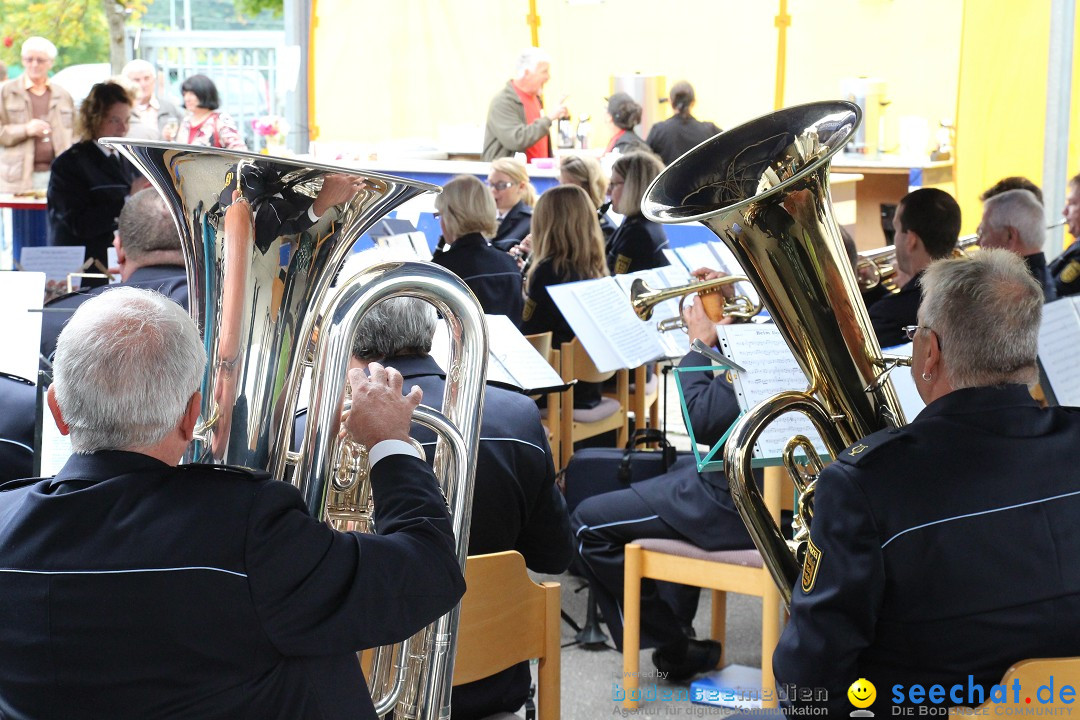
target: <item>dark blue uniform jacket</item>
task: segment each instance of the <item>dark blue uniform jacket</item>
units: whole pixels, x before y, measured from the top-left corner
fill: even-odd
[[[461,237],[433,256],[432,262],[448,269],[458,275],[472,291],[487,314],[507,315],[515,325],[520,325],[524,301],[522,293],[522,277],[515,258],[506,252],[491,247],[486,239],[479,233],[472,233]]]
[[[851,446],[823,471],[818,482],[811,536],[820,556],[807,564],[794,589],[790,620],[773,657],[777,683],[828,688],[832,717],[846,716],[853,708],[845,697],[848,686],[860,677],[877,686],[876,717],[888,716],[897,684],[905,695],[913,684],[964,687],[962,704],[978,705],[982,700],[967,701],[968,676],[989,690],[1011,664],[1024,658],[1080,655],[1080,522],[1080,410],[1069,408],[1040,409],[1023,385],[960,389],[930,403],[912,423],[900,429],[879,431]]]
[[[308,515],[297,488],[259,474],[217,466],[171,467],[145,455],[114,451],[73,456],[56,478],[4,484],[0,492],[0,716],[12,720],[53,717],[119,718],[368,718],[376,718],[355,653],[359,649],[403,640],[450,609],[464,592],[444,500],[426,463],[410,456],[392,455],[372,468],[377,536],[336,532]]]
[[[611,274],[621,274],[665,266],[670,264],[662,250],[668,246],[668,240],[662,226],[646,219],[640,215],[626,217],[610,238],[607,247],[607,264]]]
[[[491,245],[500,250],[507,251],[522,241],[531,231],[531,221],[533,208],[520,200],[515,206],[510,209],[500,222],[496,234],[491,240]]]
[[[46,304],[43,314],[40,353],[47,358],[51,358],[56,348],[56,341],[63,327],[74,312],[82,303],[112,287],[132,287],[153,290],[169,297],[188,309],[188,287],[185,267],[177,265],[156,265],[143,267],[132,272],[127,281],[116,286],[103,286],[71,293],[58,297]]]

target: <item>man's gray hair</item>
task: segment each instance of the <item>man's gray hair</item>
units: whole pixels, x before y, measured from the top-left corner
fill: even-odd
[[[29,51],[36,51],[44,53],[48,57],[53,60],[57,57],[58,51],[56,47],[51,41],[46,38],[38,36],[33,36],[26,39],[21,46],[21,54],[24,55]]]
[[[551,60],[550,56],[547,52],[540,48],[534,47],[530,47],[521,52],[517,60],[515,71],[515,78],[521,78],[527,72],[536,70],[538,65],[545,62],[550,64]]]
[[[141,71],[149,73],[156,77],[157,71],[154,65],[145,59],[138,58],[130,61],[123,66],[121,74],[126,77],[129,73]]]
[[[181,240],[172,217],[164,201],[158,192],[152,188],[145,188],[129,198],[120,212],[118,224],[119,233],[125,254],[133,261],[138,262],[151,252],[162,251],[181,252]]]
[[[186,311],[177,303],[153,291],[128,287],[110,289],[84,302],[71,317],[58,338],[54,362],[55,395],[65,422],[69,425],[72,448],[75,453],[91,453],[99,450],[148,448],[163,440],[178,424],[193,393],[199,389],[207,358],[198,330]]]
[[[437,321],[436,309],[427,301],[411,297],[395,297],[375,305],[363,318],[353,341],[352,353],[355,358],[366,361],[380,361],[397,356],[412,355],[425,355],[430,352]]]
[[[919,312],[919,324],[931,328],[938,336],[949,383],[956,389],[1016,383],[1032,384],[1037,381],[1038,338],[1044,294],[1020,256],[1003,249],[983,249],[969,259],[944,259],[933,262],[921,277],[922,301]]]
[[[1042,250],[1046,237],[1046,224],[1043,207],[1033,193],[1024,189],[1014,189],[990,197],[984,202],[982,224],[997,229],[1005,227],[1015,228],[1026,252],[1037,252]]]

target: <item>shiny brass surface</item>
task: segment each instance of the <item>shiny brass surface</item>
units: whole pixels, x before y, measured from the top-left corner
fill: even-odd
[[[703,222],[727,245],[752,283],[809,381],[806,393],[784,392],[758,405],[737,422],[724,448],[724,464],[733,498],[786,602],[800,573],[800,564],[764,505],[749,468],[753,447],[760,432],[779,414],[793,411],[805,413],[817,428],[833,458],[854,441],[881,428],[905,423],[892,382],[879,377],[883,360],[832,212],[828,188],[830,160],[851,138],[862,117],[855,104],[840,101],[816,103],[784,109],[749,122],[706,141],[676,161],[657,177],[643,198],[642,211],[648,219],[662,223]]]
[[[393,263],[377,266],[344,284],[330,301],[330,287],[357,239],[373,224],[403,202],[438,187],[378,173],[250,153],[121,138],[102,139],[132,161],[165,200],[180,233],[187,269],[191,313],[203,336],[209,360],[202,384],[201,429],[184,461],[234,464],[261,470],[298,485],[313,516],[343,525],[370,526],[370,490],[346,471],[363,467],[362,454],[354,449],[338,450],[337,439],[352,336],[365,312],[380,301],[399,295],[417,296],[437,306],[451,328],[451,369],[443,402],[445,416],[421,405],[413,419],[434,429],[438,438],[434,467],[452,511],[459,560],[463,569],[467,551],[473,480],[486,374],[487,334],[482,311],[465,284],[453,274],[429,263]],[[424,642],[396,650],[397,657],[416,656],[420,663],[397,668],[389,675],[412,678],[412,686],[382,689],[370,683],[383,712],[393,708],[396,716],[429,720],[448,717],[457,609],[423,631]],[[305,435],[299,453],[290,451],[300,382],[312,370],[312,389]],[[315,206],[326,206],[316,219]]]
[[[682,318],[684,302],[690,295],[697,294],[702,300],[706,313],[715,323],[726,317],[748,319],[761,312],[761,303],[754,303],[750,298],[740,295],[729,298],[721,294],[724,287],[749,280],[741,276],[727,276],[658,290],[652,288],[643,280],[639,278],[632,282],[630,295],[632,306],[640,319],[649,320],[652,316],[656,304],[679,297],[679,317],[662,320],[657,325],[658,331],[663,332],[675,329],[685,329],[685,322]]]

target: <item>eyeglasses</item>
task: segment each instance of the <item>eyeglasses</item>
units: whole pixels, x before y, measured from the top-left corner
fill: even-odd
[[[928,326],[917,325],[902,326],[902,331],[909,340],[913,341],[919,329],[925,329],[932,332],[937,332]],[[938,336],[938,343],[940,347],[940,336]]]
[[[908,340],[913,341],[919,329],[925,327],[920,325],[908,325],[901,328]]]
[[[486,183],[489,188],[500,191],[504,191],[514,186],[516,184],[510,181],[494,182],[489,181]]]
[[[50,58],[46,57],[28,56],[30,57],[22,57],[21,60],[23,65],[34,64],[45,64],[50,62]]]

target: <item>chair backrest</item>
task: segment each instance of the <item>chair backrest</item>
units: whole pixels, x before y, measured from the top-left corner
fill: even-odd
[[[523,556],[514,550],[492,554],[471,556],[467,559],[465,575],[468,589],[462,601],[453,682],[455,686],[484,678],[524,660],[539,658],[538,706],[541,718],[558,718],[560,670],[560,587],[558,583],[546,582],[538,585],[528,577]]]
[[[1080,684],[1080,657],[1026,659],[1015,664],[1006,671],[1000,684],[1007,690],[997,702],[988,697],[976,710],[976,714],[1001,714],[1000,708],[1023,708],[1031,713],[1034,709],[1047,710],[1052,708],[1067,709],[1075,702],[1075,691],[1070,697],[1068,689],[1062,694],[1063,687],[1068,686],[1075,690]],[[949,714],[969,715],[972,711],[953,708]],[[1013,688],[1017,682],[1020,693],[1014,693]]]
[[[577,380],[596,383],[605,381],[615,375],[616,371],[600,372],[592,360],[576,336],[571,342],[563,343],[560,350],[562,358],[562,377],[564,381]]]
[[[547,332],[530,335],[525,335],[526,339],[542,357],[550,363],[553,344],[552,340],[553,336],[552,330]]]

